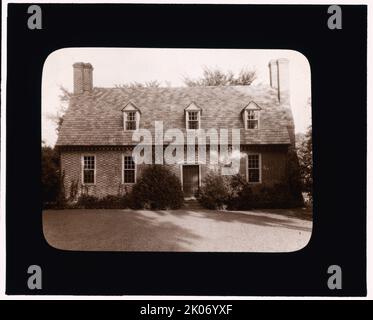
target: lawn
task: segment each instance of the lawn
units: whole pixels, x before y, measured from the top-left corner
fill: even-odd
[[[102,209],[82,210],[47,210],[43,212],[43,229],[45,238],[50,245],[56,248],[66,250],[109,251],[165,251],[222,252],[289,252],[298,250],[307,245],[312,233],[312,214],[310,209],[267,209],[247,211],[183,210],[152,211],[148,210],[106,210]]]

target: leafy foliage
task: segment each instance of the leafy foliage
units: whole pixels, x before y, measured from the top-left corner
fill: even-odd
[[[188,87],[205,86],[229,86],[240,85],[249,86],[256,78],[256,71],[246,69],[242,69],[238,75],[236,75],[231,71],[224,72],[218,68],[212,69],[205,66],[203,70],[203,75],[198,79],[192,79],[188,77],[184,77],[184,82]]]
[[[82,187],[79,182],[79,179],[78,179],[71,181],[69,192],[69,199],[68,197],[69,202],[74,202],[78,196],[79,192],[79,186],[80,188]]]
[[[133,88],[131,89],[138,88],[157,88],[161,86],[161,82],[160,82],[157,80],[150,80],[152,81],[147,81],[143,83],[137,82],[132,82],[124,84],[116,85],[117,88]]]
[[[294,200],[298,203],[299,206],[303,205],[302,189],[301,174],[299,160],[295,149],[291,148],[287,155],[286,168],[287,184],[289,191],[292,195]]]
[[[312,147],[312,127],[309,127],[307,132],[303,140],[299,143],[299,147],[297,148],[297,152],[299,160],[301,178],[303,191],[307,192],[312,199],[313,192],[312,194],[313,179],[313,170]]]
[[[96,209],[98,208],[99,200],[98,198],[92,195],[86,194],[82,194],[79,198],[75,206],[76,208],[89,209]]]
[[[98,198],[94,196],[86,194],[82,194],[75,205],[71,205],[70,207],[84,209],[123,209],[128,208],[129,203],[128,196],[124,195],[125,196],[115,195],[109,195],[102,198]]]
[[[56,127],[57,134],[58,134],[62,125],[63,121],[63,117],[68,107],[72,94],[67,89],[62,86],[60,86],[61,93],[59,96],[60,101],[60,105],[59,108],[55,114],[49,114],[48,113],[47,118],[55,123]]]
[[[215,173],[209,173],[204,180],[202,186],[198,195],[198,199],[202,206],[209,209],[222,209],[226,208],[232,210],[247,210],[257,208],[289,208],[301,205],[298,198],[292,194],[290,187],[284,184],[276,184],[272,186],[262,186],[249,184],[246,180],[244,176],[240,175],[230,176],[221,176]]]
[[[135,208],[158,209],[179,209],[183,203],[183,193],[182,193],[180,181],[176,175],[171,172],[168,168],[161,165],[152,165],[145,168],[138,182],[133,186],[131,197],[132,206]]]
[[[207,174],[203,181],[201,188],[199,190],[197,197],[199,201],[205,208],[212,209],[223,209],[226,205],[229,199],[231,192],[231,187],[230,182],[227,177],[212,172]]]
[[[60,183],[59,154],[55,149],[48,146],[43,145],[42,148],[41,160],[42,170],[41,180],[42,184],[42,197],[43,203],[47,203],[54,202],[57,200],[60,190]]]

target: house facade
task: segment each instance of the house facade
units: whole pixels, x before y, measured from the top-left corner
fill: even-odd
[[[220,132],[226,132],[228,151],[234,148],[234,132],[238,138],[238,170],[253,187],[270,186],[277,183],[286,184],[288,180],[287,174],[288,156],[295,144],[294,124],[289,101],[289,62],[285,59],[271,60],[269,65],[270,85],[252,86],[185,87],[149,88],[99,88],[93,86],[93,66],[88,63],[75,63],[73,67],[74,89],[68,108],[64,116],[56,145],[60,152],[61,165],[66,197],[73,198],[83,192],[99,197],[127,193],[141,176],[143,170],[148,164],[139,162],[134,153],[140,142],[150,150],[152,161],[158,160],[171,169],[179,178],[185,197],[192,197],[209,171],[221,172],[222,168],[232,166],[232,152],[219,163],[211,160],[223,157]],[[158,158],[156,151],[162,150],[162,155],[168,152],[166,147],[177,144],[167,133],[175,129],[185,137],[184,142],[178,144],[186,152],[173,164]],[[218,136],[208,136],[205,144],[206,156],[202,156],[200,146],[202,140],[197,140],[209,130],[217,130]],[[191,134],[195,136],[197,143],[190,148],[187,144],[187,137]],[[150,140],[141,135],[145,129],[150,136]],[[187,158],[189,150],[194,150],[194,157]],[[162,144],[158,143],[160,126]]]

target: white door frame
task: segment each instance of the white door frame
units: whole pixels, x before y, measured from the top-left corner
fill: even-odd
[[[182,163],[184,164],[180,164],[180,174],[181,188],[183,192],[183,166],[198,166],[198,186],[201,187],[201,164],[194,164]]]

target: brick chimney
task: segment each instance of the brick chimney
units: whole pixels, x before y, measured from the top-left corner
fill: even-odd
[[[289,63],[288,59],[282,58],[281,59],[273,60],[269,61],[270,83],[271,87],[277,89],[278,93],[278,99],[281,104],[289,104],[290,100],[289,93],[290,88],[289,85]]]
[[[93,85],[93,74],[92,76],[93,69],[92,65],[89,63],[78,62],[73,64],[73,72],[74,90],[74,94],[79,94],[84,92],[88,92],[92,91]]]

